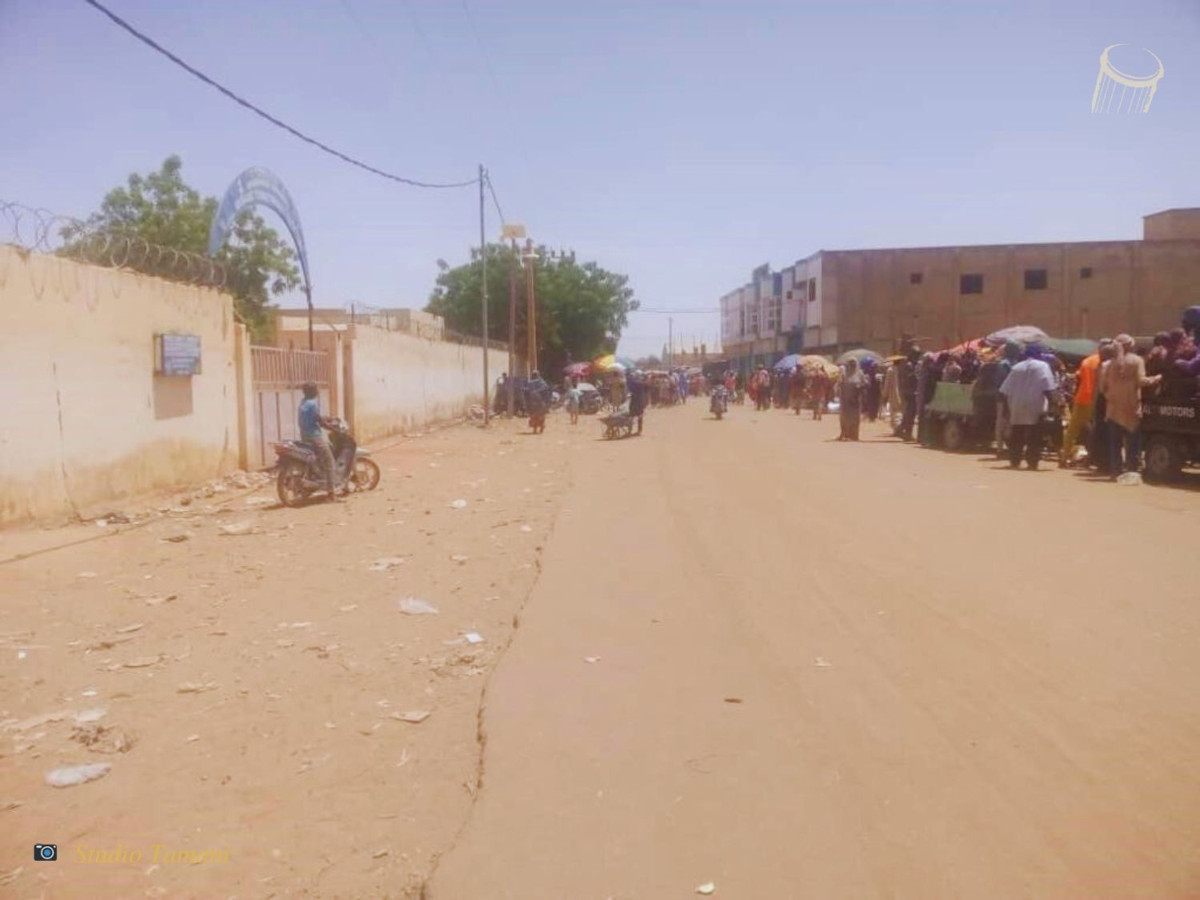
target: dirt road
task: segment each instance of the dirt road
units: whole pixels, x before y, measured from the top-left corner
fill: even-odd
[[[696,403],[648,415],[646,437],[603,443],[590,420],[572,430],[557,416],[543,438],[456,428],[384,451],[381,490],[336,507],[285,510],[214,498],[130,532],[1,566],[6,609],[0,678],[0,894],[16,896],[425,896],[434,900],[687,897],[709,882],[722,897],[1197,897],[1200,884],[1200,701],[1196,697],[1200,603],[1189,548],[1200,514],[1196,492],[1111,486],[1057,471],[1010,473],[991,461],[893,445],[870,428],[862,445],[831,443],[837,423],[737,408],[718,424]],[[56,765],[110,762],[100,781],[56,790],[42,780]],[[82,851],[141,851],[140,861],[81,862]],[[396,604],[410,595],[435,604],[437,615],[404,616]],[[58,842],[60,863],[31,863],[33,842]],[[227,857],[166,862],[167,851],[211,849]],[[429,711],[418,725],[393,716]]]
[[[649,435],[578,458],[595,477],[579,478],[555,528],[522,630],[489,689],[484,788],[460,843],[442,861],[429,893],[434,898],[681,898],[712,882],[720,896],[745,898],[1200,896],[1200,701],[1195,694],[1200,593],[1187,559],[1200,514],[1196,493],[1097,484],[1064,472],[1001,471],[995,462],[871,440],[856,446],[830,442],[837,425],[737,408],[725,423],[710,422],[695,405],[651,418]]]

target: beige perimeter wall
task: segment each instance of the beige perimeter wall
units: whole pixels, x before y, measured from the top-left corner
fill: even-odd
[[[120,498],[161,488],[208,479],[236,468],[239,462],[238,387],[235,353],[241,327],[234,323],[231,298],[217,291],[172,283],[124,271],[95,267],[0,245],[0,433],[0,523],[98,510],[98,503],[119,508]],[[192,377],[163,377],[154,375],[154,334],[161,332],[197,334],[201,337],[203,374]]]
[[[363,443],[435,422],[465,415],[471,405],[481,403],[483,398],[482,348],[419,338],[403,333],[355,325],[345,347],[347,379],[346,410],[357,439]],[[508,366],[507,351],[489,350],[489,380],[493,383]]]

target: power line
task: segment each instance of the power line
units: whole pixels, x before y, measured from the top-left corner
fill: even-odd
[[[421,25],[418,17],[409,0],[403,0],[403,4],[408,14],[415,33],[416,33],[426,55],[431,61],[435,58],[429,42]]]
[[[96,0],[83,0],[137,39],[161,54],[194,76],[245,108],[303,141],[349,164],[389,180],[420,188],[459,188],[478,184],[478,178],[465,181],[445,183],[426,182],[393,174],[370,165],[337,150],[311,137],[263,110],[190,65],[121,18]]]
[[[503,107],[511,109],[518,109],[511,102],[498,77],[489,52],[481,37],[474,15],[466,0],[461,0],[461,4],[479,52],[497,98]],[[535,171],[524,136],[524,131],[517,127],[516,136],[518,145],[529,172]]]
[[[491,180],[489,172],[486,178],[486,185],[490,194],[498,215],[502,225],[507,225],[506,221]]]
[[[714,314],[720,312],[720,308],[678,308],[674,309],[666,308],[652,308],[640,307],[629,312],[638,313],[661,314],[671,315],[680,314]]]

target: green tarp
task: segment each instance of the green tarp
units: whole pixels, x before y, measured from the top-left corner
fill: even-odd
[[[1050,350],[1066,362],[1078,362],[1096,352],[1098,348],[1098,342],[1088,339],[1075,339],[1047,338],[1041,342]]]
[[[937,384],[934,398],[927,407],[928,411],[935,413],[968,417],[973,415],[974,409],[972,398],[973,384],[965,384],[941,382]]]

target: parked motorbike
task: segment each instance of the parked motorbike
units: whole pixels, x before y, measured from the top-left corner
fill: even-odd
[[[710,401],[710,410],[717,420],[721,420],[726,412],[728,407],[728,395],[724,386],[717,386],[712,390]]]
[[[307,442],[288,440],[273,445],[277,456],[277,491],[280,501],[287,507],[300,507],[314,492],[326,490],[326,483],[314,448]],[[347,423],[340,419],[327,420],[335,468],[334,478],[335,490],[367,491],[377,488],[381,475],[379,467],[370,457],[370,452],[359,447],[350,432]]]

